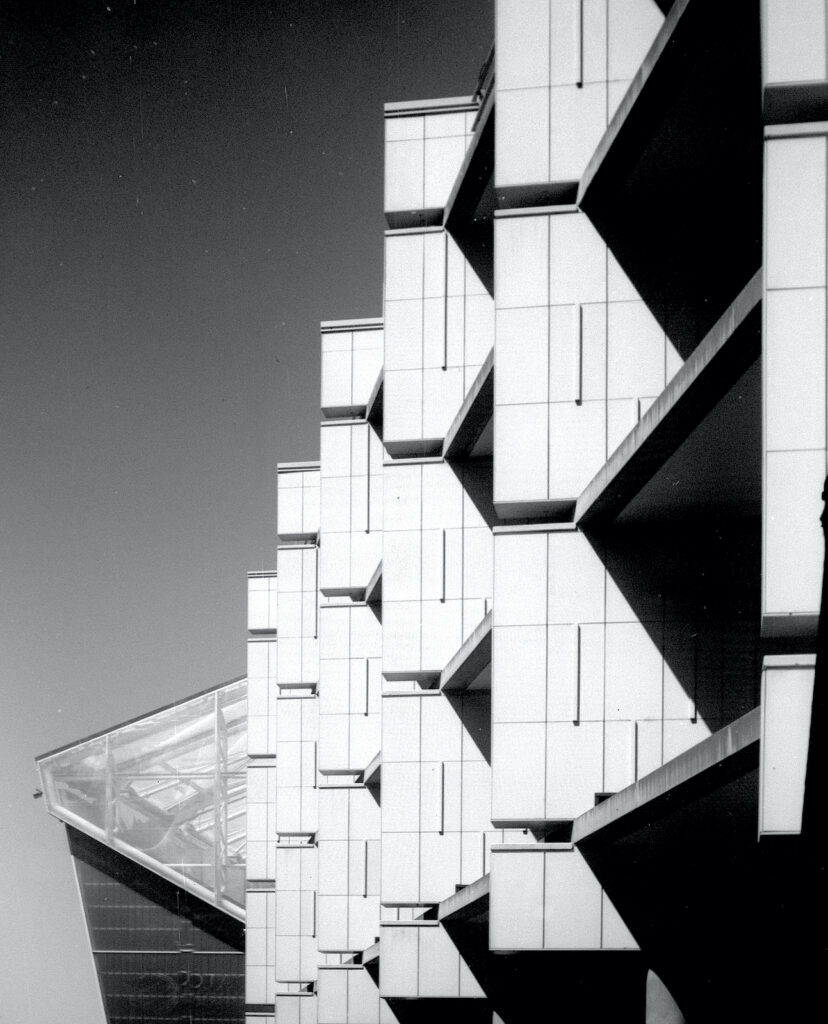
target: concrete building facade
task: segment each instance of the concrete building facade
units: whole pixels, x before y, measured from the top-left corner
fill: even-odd
[[[385,252],[382,318],[323,322],[320,462],[279,465],[277,570],[251,574],[248,675],[247,1020],[287,1024],[387,1024],[412,1020],[524,1021],[542,1000],[569,1020],[730,1021],[786,1012],[811,993],[799,976],[820,964],[814,907],[825,891],[807,824],[814,769],[812,712],[823,560],[819,497],[826,471],[826,139],[828,135],[828,18],[823,0],[673,0],[496,0],[495,47],[471,96],[385,106]]]

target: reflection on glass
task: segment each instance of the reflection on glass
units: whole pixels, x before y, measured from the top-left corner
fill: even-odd
[[[246,761],[246,682],[243,678],[38,760],[48,809],[54,815],[178,884],[185,880],[191,890],[215,905],[240,914],[244,904]]]
[[[167,1022],[242,1024],[244,1017],[244,927],[240,922],[71,827],[67,831],[109,1024],[161,1024]]]

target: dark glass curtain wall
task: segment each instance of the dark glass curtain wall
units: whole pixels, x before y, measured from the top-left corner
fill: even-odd
[[[71,852],[74,858],[93,952],[109,1024],[242,1024],[244,1017],[244,927],[239,921],[180,889],[71,827],[67,827]]]

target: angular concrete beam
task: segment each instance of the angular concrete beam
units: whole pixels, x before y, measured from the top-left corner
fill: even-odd
[[[760,271],[755,274],[723,315],[693,352],[653,405],[584,490],[576,502],[575,522],[586,527],[612,520],[622,511],[689,436],[760,354],[761,342],[760,306],[762,294],[762,276]]]
[[[378,941],[362,952],[361,960],[363,967],[373,964],[378,963],[380,956],[380,942]]]
[[[437,909],[437,920],[445,924],[449,924],[474,918],[479,918],[488,914],[490,886],[490,876],[487,874],[460,889],[454,894],[441,902]]]
[[[462,224],[472,218],[492,175],[494,164],[494,90],[490,90],[478,115],[475,131],[452,189],[444,211],[443,223],[450,232],[458,230]]]
[[[452,692],[466,690],[491,663],[492,645],[492,612],[490,611],[461,646],[445,667],[440,676],[439,688],[444,691]],[[479,686],[474,689],[491,689],[491,674],[489,673],[487,686]]]
[[[382,426],[383,416],[384,367],[381,367],[367,402],[365,409],[365,419],[374,426]]]
[[[675,87],[688,58],[682,46],[677,44],[677,30],[680,22],[692,0],[676,0],[665,13],[666,19],[634,78],[585,170],[578,190],[577,203],[580,207],[590,192],[600,189],[605,179],[617,175],[619,168],[630,160],[631,155],[641,150],[641,141],[649,136],[652,119],[660,114],[665,105],[664,94]],[[661,59],[671,44],[671,60]]]
[[[365,769],[363,775],[363,783],[366,787],[379,786],[381,779],[382,755],[381,750],[371,761]]]
[[[614,794],[576,819],[573,824],[573,842],[577,845],[592,838],[611,826],[628,822],[632,817],[653,819],[661,802],[673,799],[679,792],[708,785],[720,787],[732,778],[759,764],[759,744],[761,728],[761,708],[758,707],[623,790]]]
[[[677,349],[686,359],[726,308],[735,293],[762,262],[762,111],[759,3],[710,4],[700,0],[676,0],[589,163],[580,183],[577,200]]]
[[[494,353],[493,348],[486,358],[446,436],[442,450],[443,459],[460,459],[469,457],[475,445],[493,416],[494,410]]]
[[[382,598],[382,561],[380,561],[365,588],[364,593],[364,600],[366,604],[376,604],[381,602]]]

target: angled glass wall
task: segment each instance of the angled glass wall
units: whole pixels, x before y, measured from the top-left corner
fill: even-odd
[[[244,1018],[244,927],[242,923],[71,827],[66,827],[108,1024],[241,1024]]]
[[[244,918],[247,679],[239,679],[37,759],[48,810],[59,819],[240,920]]]

